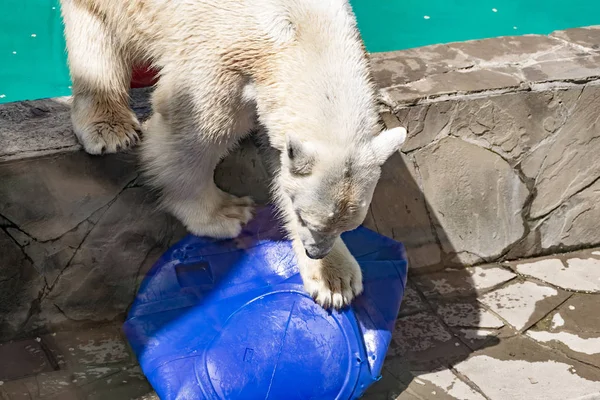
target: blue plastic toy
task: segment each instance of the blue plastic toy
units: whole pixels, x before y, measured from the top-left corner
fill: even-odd
[[[369,385],[378,380],[406,284],[407,266],[403,245],[362,227],[341,236],[359,262],[364,274],[364,294],[355,299],[351,307],[341,311],[325,311],[304,292],[291,245],[284,237],[269,208],[263,208],[237,239],[218,240],[188,236],[166,252],[150,271],[141,286],[123,328],[146,376],[162,400],[236,399],[309,400],[356,399],[362,395]]]

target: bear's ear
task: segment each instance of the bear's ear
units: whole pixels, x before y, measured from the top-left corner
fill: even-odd
[[[380,134],[372,139],[372,147],[378,164],[380,165],[384,164],[391,155],[400,149],[406,138],[407,132],[405,128],[401,127],[391,129],[382,131]]]
[[[290,172],[295,175],[309,175],[312,171],[315,160],[314,154],[311,150],[310,146],[295,139],[288,135],[287,134],[286,143],[286,151]]]

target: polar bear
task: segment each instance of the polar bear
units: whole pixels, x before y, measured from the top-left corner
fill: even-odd
[[[306,291],[323,307],[342,308],[363,291],[361,269],[340,238],[341,233],[355,228],[364,221],[383,163],[401,146],[407,134],[404,128],[385,130],[380,127],[375,86],[370,77],[368,59],[348,0],[61,0],[73,90],[72,122],[79,141],[89,154],[113,153],[134,146],[140,139],[142,128],[128,105],[128,90],[133,63],[151,61],[161,72],[152,99],[153,114],[145,126],[140,155],[150,183],[160,190],[163,205],[194,234],[222,238],[234,238],[252,217],[253,201],[247,197],[238,198],[219,189],[214,182],[214,170],[218,162],[245,136],[260,126],[272,147],[278,151],[280,165],[273,182],[273,195],[293,244]]]

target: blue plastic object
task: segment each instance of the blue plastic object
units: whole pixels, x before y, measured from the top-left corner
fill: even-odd
[[[341,311],[326,311],[316,304],[304,291],[290,243],[284,237],[270,208],[263,208],[237,239],[219,240],[188,236],[167,251],[151,270],[142,284],[123,328],[145,374],[162,400],[202,399],[345,400],[359,398],[369,385],[378,380],[406,284],[407,265],[403,245],[362,227],[341,236],[358,261],[364,274],[364,294],[355,299],[352,306]]]

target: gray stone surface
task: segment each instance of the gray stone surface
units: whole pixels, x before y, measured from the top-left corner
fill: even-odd
[[[432,46],[390,53],[373,54],[371,58],[375,77],[382,89],[382,99],[392,107],[400,107],[417,103],[437,102],[440,98],[455,97],[489,91],[493,91],[502,93],[527,90],[541,83],[551,82],[559,84],[569,82],[583,83],[593,81],[600,77],[597,61],[598,53],[597,26],[560,32],[556,32],[551,36],[530,35],[514,37],[504,37]]]
[[[417,398],[411,396],[407,391],[406,385],[397,379],[388,371],[384,368],[382,372],[382,378],[372,386],[362,398],[369,400],[389,400],[395,399],[413,400]]]
[[[539,233],[542,249],[550,249],[559,245],[567,247],[574,247],[587,244],[594,244],[600,242],[600,232],[598,231],[596,221],[600,220],[600,183],[598,181],[591,186],[576,194],[562,204],[546,218],[532,231],[534,235]]]
[[[109,325],[100,329],[82,329],[75,332],[69,331],[57,332],[40,336],[48,351],[57,362],[62,369],[77,370],[79,367],[102,366],[106,367],[118,364],[119,370],[122,363],[129,364],[135,361],[134,357],[129,353],[128,348],[121,334],[118,326]]]
[[[0,104],[0,161],[41,156],[61,152],[79,150],[81,147],[73,133],[70,118],[71,97],[58,98]],[[131,107],[140,120],[144,120],[150,113],[149,96],[151,89],[133,89],[131,93]]]
[[[129,399],[134,399],[152,392],[152,388],[145,378],[139,366],[135,366],[122,371],[101,380],[96,381],[82,388],[85,394],[85,398],[89,400]]]
[[[423,194],[418,182],[419,179],[411,156],[396,154],[384,165],[381,178],[375,191],[371,207],[371,214],[372,228],[387,236],[401,241],[412,250],[408,254],[411,267],[416,269],[437,265],[441,262],[441,250],[437,242]]]
[[[433,299],[440,297],[452,298],[469,296],[473,297],[478,294],[483,294],[499,286],[516,277],[516,275],[510,271],[495,265],[483,265],[485,266],[469,267],[462,269],[447,269],[443,271],[431,273],[426,275],[411,277],[426,298]]]
[[[600,89],[593,87],[588,87],[583,90],[569,119],[561,129],[560,133],[553,144],[549,149],[536,181],[537,195],[531,206],[531,217],[536,218],[542,216],[553,210],[567,199],[591,184],[600,177],[600,163],[590,162],[600,150],[600,126],[597,122],[599,118],[598,111],[600,107]]]
[[[593,80],[600,78],[600,68],[598,65],[600,58],[599,54],[587,56],[577,57],[566,60],[557,60],[543,61],[524,68],[523,69],[523,74],[526,80],[530,82],[568,81]]]
[[[456,262],[470,264],[500,256],[505,249],[521,238],[524,232],[524,224],[521,215],[529,191],[518,175],[507,162],[496,154],[457,138],[444,138],[438,142],[417,152],[416,160],[423,183],[423,190],[431,209],[437,220],[435,226],[445,252],[456,255]]]
[[[82,152],[70,152],[62,154],[0,163],[0,213],[2,220],[0,231],[0,322],[0,339],[10,339],[33,331],[76,326],[94,321],[104,321],[122,318],[130,304],[144,274],[167,248],[186,233],[184,228],[173,218],[158,210],[156,195],[143,186],[143,179],[139,179],[135,156],[127,155],[92,157]],[[236,194],[251,194],[259,203],[268,200],[268,176],[256,149],[249,141],[245,141],[234,153],[220,164],[215,175],[218,185]]]
[[[600,319],[597,312],[592,309],[594,303],[600,301],[600,299],[591,295],[577,295],[537,324],[527,332],[528,336],[542,345],[556,349],[572,358],[600,368]]]
[[[507,340],[497,346],[489,347],[476,353],[467,360],[456,365],[455,369],[464,376],[468,376],[470,381],[478,387],[490,400],[523,399],[536,399],[559,400],[583,398],[592,399],[600,390],[600,370],[594,368],[568,358],[555,352],[546,349],[529,339],[520,337]]]
[[[474,302],[469,302],[460,301],[456,302],[440,302],[437,306],[437,312],[440,316],[446,325],[452,328],[489,329],[500,329],[505,325],[502,320],[489,311],[482,309],[481,306]]]
[[[518,273],[524,276],[528,276],[572,292],[600,293],[600,258],[589,251],[580,251],[561,255],[523,261],[519,261],[508,264]]]
[[[499,94],[477,98],[460,98],[434,103],[397,108],[395,113],[400,123],[408,127],[409,134],[402,151],[417,169],[414,181],[420,194],[428,210],[430,223],[437,228],[433,238],[421,233],[415,236],[420,238],[418,246],[410,245],[414,265],[418,267],[436,264],[439,242],[447,254],[459,254],[457,262],[469,264],[487,261],[518,258],[600,244],[600,238],[595,223],[600,194],[596,180],[600,177],[598,163],[589,161],[595,158],[590,154],[597,151],[598,126],[595,122],[600,86],[588,84],[562,89],[549,89],[539,92],[522,92]],[[395,233],[402,229],[396,215],[401,215],[400,206],[405,200],[396,205],[386,193],[399,192],[400,181],[394,175],[381,185],[381,197],[385,203],[374,209],[391,211],[377,221],[379,226],[393,225]],[[494,193],[486,187],[492,180],[517,195],[509,198],[504,193],[496,200],[482,197]],[[481,198],[474,197],[465,185],[478,178],[483,189]],[[401,175],[402,167],[391,161],[385,168],[393,169],[395,175]],[[496,164],[500,167],[486,176],[482,165]],[[482,234],[473,234],[477,220],[481,223]],[[494,203],[505,202],[502,209],[487,206]],[[410,235],[398,235],[402,240],[411,241]],[[409,220],[421,214],[417,213],[402,219]],[[506,228],[504,236],[494,237]],[[454,138],[460,138],[465,142],[456,142]],[[407,194],[413,189],[408,185]],[[489,241],[482,244],[480,238]]]
[[[423,192],[431,223],[437,229],[433,239],[419,233],[419,246],[409,246],[418,267],[436,262],[440,242],[445,254],[458,254],[457,262],[471,264],[487,260],[512,259],[600,244],[600,238],[594,222],[598,216],[599,192],[597,185],[599,164],[593,154],[598,152],[598,125],[596,121],[600,88],[594,81],[598,76],[598,26],[557,32],[549,37],[539,36],[509,37],[452,44],[373,56],[376,77],[382,87],[382,98],[409,132],[402,150],[416,165],[418,173],[415,181]],[[480,174],[479,159],[487,160],[484,165],[503,159],[502,167],[484,179],[493,182],[521,182],[510,188],[526,194],[510,197],[503,209],[495,209],[497,201],[480,198],[469,202],[470,189],[462,186]],[[457,149],[450,137],[459,137],[470,144]],[[424,63],[414,62],[415,52],[421,52]],[[492,91],[496,77],[502,82],[501,89]],[[490,78],[481,82],[476,78],[483,74]],[[503,81],[499,76],[515,79],[512,83]],[[500,202],[508,199],[503,192]],[[447,156],[441,158],[433,150]],[[461,164],[469,167],[460,171]],[[389,185],[381,185],[389,192]]]
[[[66,98],[58,98],[45,100],[10,103],[0,105],[0,158],[10,158],[24,154],[32,155],[40,153],[66,150],[79,148],[78,142],[73,133],[70,123],[70,100]]]
[[[424,98],[432,98],[457,93],[479,92],[491,90],[510,89],[518,88],[521,83],[521,79],[514,74],[491,69],[473,69],[475,70],[457,71],[452,71],[442,74],[429,76],[421,80],[402,85],[382,89],[383,94],[385,99],[394,103],[412,103]]]
[[[20,331],[30,318],[31,309],[39,306],[39,299],[44,294],[45,283],[43,278],[22,251],[14,240],[5,232],[0,229],[0,340],[11,338]]]
[[[434,45],[416,49],[411,49],[399,52],[388,52],[371,54],[371,62],[373,70],[373,75],[381,87],[387,87],[400,85],[419,80],[432,75],[443,74],[458,69],[465,69],[475,66],[475,59],[470,59],[462,53],[447,45]]]
[[[477,388],[472,387],[454,372],[447,369],[442,369],[435,371],[413,371],[414,378],[407,389],[414,393],[420,399],[463,400],[484,400],[485,398]]]
[[[373,196],[369,219],[370,226],[382,234],[403,242],[412,250],[408,255],[411,266],[415,268],[423,268],[439,264],[441,260],[441,251],[436,241],[435,234],[432,228],[424,196],[419,184],[419,179],[411,157],[396,153],[383,167],[381,178]]]
[[[4,343],[0,344],[0,381],[14,380],[48,371],[52,371],[53,367],[38,341],[30,339],[20,341]]]
[[[101,157],[94,157],[81,152],[73,152],[55,156],[5,163],[0,167],[0,199],[0,214],[19,227],[23,232],[40,241],[47,241],[56,239],[74,229],[94,213],[114,199],[137,175],[135,159],[124,155]]]
[[[564,56],[560,53],[567,46],[564,42],[551,37],[536,35],[528,35],[524,36],[509,36],[501,37],[485,40],[477,40],[453,43],[449,46],[470,58],[479,60],[479,64],[489,65],[508,64],[519,64],[524,62],[525,60],[538,59],[548,54],[559,55]]]
[[[551,311],[567,299],[571,295],[559,289],[529,281],[513,281],[505,286],[480,297],[479,301],[506,321],[516,329],[521,331],[527,329],[536,323]]]
[[[555,37],[588,49],[600,51],[600,26],[594,26],[590,27],[569,29],[564,31],[557,31],[551,34],[552,37]]]
[[[450,123],[456,112],[456,104],[451,102],[443,102],[403,109],[398,112],[398,117],[403,123],[407,130],[407,138],[402,147],[402,152],[409,152],[424,147],[436,139],[444,136],[448,134]]]
[[[398,319],[388,354],[388,357],[398,357],[409,363],[411,369],[418,370],[425,368],[433,368],[448,364],[464,358],[470,351],[445,325],[436,314],[428,312],[422,312],[410,316],[402,317]]]
[[[566,122],[581,93],[578,89],[567,91],[551,91],[540,93],[515,93],[461,102],[457,103],[455,116],[449,126],[449,133],[491,150],[513,163],[526,159],[527,167],[523,168],[525,174],[530,177],[538,172],[541,165],[533,165],[534,161],[529,159],[531,154],[556,133]]]
[[[407,282],[407,283],[400,310],[400,315],[404,316],[414,314],[428,309],[428,305],[422,298],[418,291],[412,282],[412,279]]]
[[[26,348],[34,349],[36,357],[53,360],[52,365],[40,372],[38,364],[31,364],[26,358],[28,354],[13,354],[14,364],[1,363],[0,367],[11,365],[15,371],[19,369],[26,372],[16,379],[12,378],[5,381],[0,381],[0,398],[8,400],[26,399],[61,400],[97,399],[108,400],[133,399],[153,392],[133,357],[129,352],[123,337],[119,333],[119,327],[114,325],[97,325],[92,328],[80,329],[76,331],[66,331],[44,335],[33,340],[13,343],[27,343]]]
[[[81,243],[69,266],[57,280],[51,291],[45,298],[39,319],[47,323],[56,323],[62,319],[79,321],[90,320],[97,321],[112,320],[126,311],[134,296],[136,290],[144,275],[161,253],[165,251],[178,226],[177,222],[166,214],[155,210],[156,205],[154,196],[143,188],[129,188],[124,191],[109,208]]]

